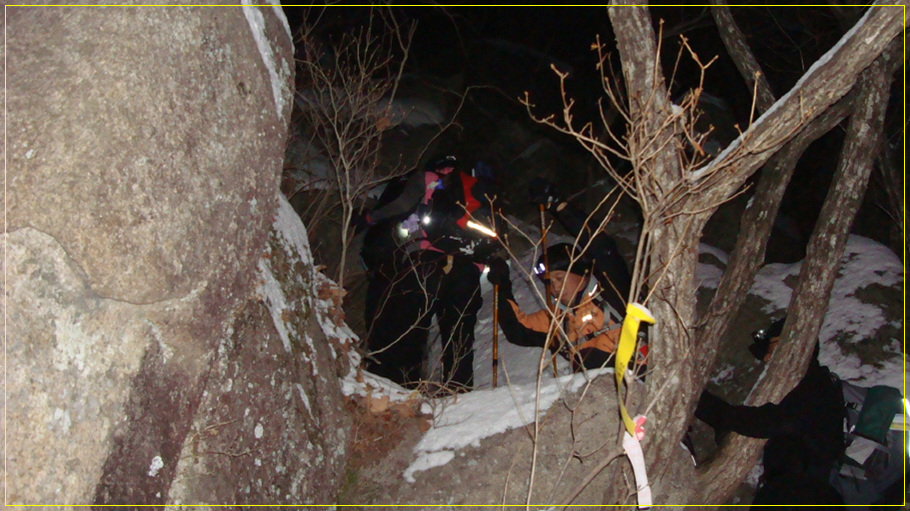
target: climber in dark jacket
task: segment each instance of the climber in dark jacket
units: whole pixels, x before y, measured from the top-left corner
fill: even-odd
[[[695,411],[696,417],[711,425],[719,434],[729,431],[756,438],[768,438],[763,455],[764,474],[753,504],[804,504],[827,505],[838,508],[848,505],[886,505],[902,503],[904,496],[903,464],[907,455],[903,436],[895,425],[907,419],[898,420],[906,403],[898,389],[881,385],[865,388],[842,381],[818,362],[819,346],[817,342],[804,378],[778,404],[768,403],[758,407],[730,405],[706,390],[702,395]],[[754,333],[750,351],[760,360],[767,362],[779,339],[784,323],[782,318],[767,329]]]
[[[457,161],[452,155],[432,159],[423,170],[416,171],[393,185],[380,199],[378,207],[362,217],[361,221],[371,226],[366,233],[361,255],[368,272],[369,281],[365,303],[365,317],[368,329],[366,367],[369,371],[407,386],[419,385],[431,321],[435,315],[441,333],[443,383],[449,388],[460,391],[469,390],[473,384],[473,346],[476,315],[481,306],[480,281],[482,263],[491,247],[499,247],[496,237],[476,233],[471,227],[484,208],[481,201],[486,193],[480,180],[456,169]]]
[[[844,501],[828,481],[831,470],[844,449],[843,419],[845,415],[844,401],[839,379],[818,362],[818,343],[804,376],[793,390],[784,397],[779,404],[769,403],[759,406],[731,405],[705,389],[696,408],[695,416],[714,428],[720,437],[725,432],[732,431],[745,436],[769,439],[764,448],[762,481],[753,501],[753,505],[796,504],[811,504],[841,507]],[[755,332],[750,350],[759,360],[767,361],[781,334],[784,320],[780,319],[767,330]]]

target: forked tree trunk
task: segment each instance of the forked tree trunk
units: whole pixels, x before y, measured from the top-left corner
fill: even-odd
[[[657,56],[656,40],[647,7],[609,8],[609,14],[617,39],[629,101],[629,112],[633,124],[628,141],[634,172],[654,181],[639,197],[645,217],[678,215],[673,222],[656,221],[646,242],[652,249],[647,265],[650,269],[646,284],[653,294],[646,304],[659,321],[652,331],[649,371],[649,394],[645,401],[654,404],[648,418],[648,437],[644,445],[652,484],[659,495],[667,478],[674,475],[666,473],[678,451],[678,444],[684,433],[692,391],[693,358],[687,356],[692,346],[689,329],[696,317],[694,294],[699,222],[694,215],[685,211],[687,204],[684,200],[669,211],[657,211],[667,203],[666,193],[678,187],[683,179],[681,163],[677,156],[677,144],[672,140],[679,136],[665,120],[671,115],[667,90]],[[617,487],[617,493],[606,496],[616,502],[629,490]],[[645,410],[632,410],[633,415]]]
[[[898,61],[899,41],[895,40],[891,47],[865,71],[857,88],[856,108],[850,119],[843,148],[835,175],[807,249],[807,253],[790,306],[781,342],[766,370],[765,375],[746,401],[746,405],[759,405],[772,401],[776,402],[796,385],[806,370],[829,302],[830,296],[851,227],[866,189],[881,135],[894,63]],[[703,471],[701,480],[705,486],[704,502],[718,503],[726,501],[751,468],[765,442],[739,437],[725,444],[716,458]]]
[[[694,341],[697,244],[705,222],[720,203],[736,192],[750,175],[854,87],[856,78],[903,28],[900,8],[875,7],[787,94],[714,161],[701,170],[683,176],[671,143],[653,152],[648,160],[633,161],[633,168],[648,168],[651,194],[642,194],[641,203],[646,220],[660,199],[659,192],[675,189],[689,195],[664,212],[653,226],[647,264],[652,295],[647,304],[659,322],[651,338],[651,375],[648,380],[649,426],[644,446],[653,491],[658,504],[723,503],[732,485],[741,481],[757,456],[761,442],[739,438],[722,451],[720,457],[698,479],[677,470],[678,443],[685,430],[705,376],[704,371],[696,372],[696,353],[710,353],[697,358],[697,368],[713,361],[718,339],[703,339],[698,347]],[[843,188],[864,189],[868,176],[868,158],[850,160],[854,166],[842,165],[835,184],[819,225],[831,230],[819,230],[814,237],[813,263],[807,262],[803,282],[815,281],[815,286],[801,285],[794,307],[794,320],[788,323],[788,330],[801,333],[802,339],[816,338],[834,277],[831,272],[840,258],[849,224],[859,205],[843,196]],[[620,7],[624,2],[615,1],[609,11],[621,58],[633,122],[630,132],[641,129],[662,142],[678,135],[657,129],[669,106],[662,73],[657,67],[655,37],[647,7]],[[786,362],[771,364],[764,386],[752,395],[754,400],[780,399],[795,383],[804,370],[812,346],[808,341],[789,345],[792,352]],[[627,486],[618,479],[618,484],[604,493],[606,504],[627,502]],[[785,167],[814,134],[805,132],[776,163]],[[876,103],[878,95],[867,91],[880,89],[867,80],[862,105]],[[749,260],[763,254],[763,246],[743,254],[746,269],[755,263]],[[856,116],[856,127],[868,120],[872,110],[864,107]],[[691,477],[691,484],[682,489],[673,482]],[[751,269],[742,271],[740,279],[755,278]],[[768,208],[773,206],[775,192],[768,192]],[[690,191],[708,184],[703,193],[692,195]],[[845,155],[857,154],[853,145],[846,146]],[[819,252],[818,245],[831,242],[835,245]],[[817,127],[834,122],[825,118]],[[725,165],[724,173],[710,172]],[[801,305],[806,299],[816,307]],[[771,209],[754,213],[768,215]]]

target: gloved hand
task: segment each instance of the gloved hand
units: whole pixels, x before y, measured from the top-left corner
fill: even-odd
[[[695,416],[699,419],[717,430],[729,429],[724,426],[724,418],[733,412],[730,410],[731,406],[708,390],[703,390],[695,411]]]
[[[489,270],[487,274],[487,279],[491,284],[509,288],[511,287],[510,274],[510,270],[508,265],[505,260],[497,256],[494,256],[489,259],[487,263]]]
[[[547,209],[552,204],[560,202],[557,189],[552,183],[545,179],[539,177],[532,180],[529,184],[529,194],[530,200],[533,204],[544,205]]]

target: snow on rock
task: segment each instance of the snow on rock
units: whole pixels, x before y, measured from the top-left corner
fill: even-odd
[[[274,50],[266,29],[266,23],[260,8],[250,0],[242,0],[242,9],[250,28],[251,33],[261,56],[262,61],[268,72],[278,118],[282,118],[287,104],[287,99],[290,95],[288,90],[289,84],[288,78],[292,74],[285,60],[276,58],[279,52]],[[290,33],[286,18],[280,9],[273,9],[279,19]]]
[[[273,227],[287,255],[303,262],[303,267],[306,274],[301,277],[310,283],[315,292],[309,299],[309,305],[326,337],[337,341],[330,344],[333,359],[339,356],[335,348],[336,344],[346,347],[344,351],[349,360],[350,372],[355,372],[360,363],[360,357],[352,348],[357,341],[357,336],[337,314],[340,310],[343,290],[338,285],[315,268],[306,229],[298,215],[284,196],[280,194]],[[268,301],[276,327],[284,320],[279,307],[275,307]],[[277,294],[273,289],[271,293],[276,296],[275,303],[281,303]],[[306,340],[312,350],[312,339],[306,336]],[[269,286],[268,278],[264,277],[266,289]],[[271,296],[263,293],[267,297]]]
[[[705,255],[705,258],[700,257],[698,262],[697,272],[699,287],[706,288],[716,289],[723,274],[723,270],[726,266],[728,262],[728,255],[722,251],[700,242],[698,251],[700,256]],[[713,256],[722,266],[715,264],[701,262],[702,259],[710,260]]]
[[[352,396],[372,397],[385,396],[389,397],[390,402],[406,402],[414,398],[414,391],[410,391],[390,380],[365,371],[363,371],[359,376],[353,371],[342,380],[342,390],[345,395]]]
[[[516,428],[533,423],[536,417],[541,417],[559,397],[576,391],[591,378],[607,373],[613,373],[611,368],[588,372],[588,378],[583,374],[567,374],[556,379],[550,378],[543,380],[538,393],[536,383],[515,384],[499,387],[495,389],[479,390],[458,396],[452,403],[450,398],[435,401],[440,409],[434,424],[415,447],[417,458],[404,473],[405,480],[414,482],[413,473],[444,464],[452,460],[456,450],[469,446],[479,446],[482,439]]]
[[[324,334],[346,348],[341,356],[347,357],[350,369],[341,380],[341,391],[346,396],[360,396],[380,399],[386,395],[390,402],[406,402],[414,400],[416,394],[389,380],[358,369],[362,358],[353,348],[359,339],[344,321],[338,319],[337,315],[340,305],[339,287],[330,279],[314,269],[306,228],[288,201],[281,195],[274,223],[274,229],[283,241],[282,245],[289,255],[300,257],[308,271],[307,277],[317,291],[310,299],[310,306]],[[339,354],[334,348],[333,342],[332,355],[337,358]],[[329,291],[321,294],[320,289]],[[273,311],[273,319],[277,315]]]
[[[282,244],[288,255],[292,257],[299,257],[302,262],[312,269],[313,263],[312,254],[310,248],[306,229],[299,217],[282,194],[278,199],[278,204],[273,225],[274,229],[286,243]]]
[[[255,291],[262,297],[269,311],[276,329],[281,339],[285,350],[290,353],[292,349],[289,332],[284,316],[288,308],[284,293],[282,292],[280,284],[274,275],[271,267],[266,259],[261,259],[258,264],[260,284]]]
[[[898,286],[903,280],[903,269],[900,259],[887,247],[867,238],[851,234],[848,240],[826,314],[819,335],[821,346],[819,360],[842,378],[861,385],[887,385],[903,389],[904,375],[904,360],[900,348],[902,339],[893,337],[881,359],[872,364],[866,363],[851,348],[875,336],[879,330],[896,320],[887,318],[881,303],[866,303],[861,298],[862,291],[879,286],[887,288]],[[802,261],[791,264],[769,264],[761,269],[750,292],[767,300],[766,312],[779,316],[784,314],[790,302],[794,285],[801,269]]]

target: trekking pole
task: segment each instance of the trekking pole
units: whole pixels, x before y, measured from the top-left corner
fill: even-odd
[[[544,266],[544,276],[545,292],[547,309],[552,313],[554,309],[551,294],[551,287],[549,271],[549,264],[547,250],[545,215],[545,208],[544,204],[539,204],[541,236],[541,243]],[[558,373],[556,363],[555,354],[551,359],[554,377],[558,377]],[[544,349],[548,350],[552,341],[552,337],[548,337]]]
[[[493,286],[493,336],[492,359],[492,386],[495,390],[497,386],[498,372],[498,366],[499,362],[498,355],[498,319],[499,285],[497,284]]]

